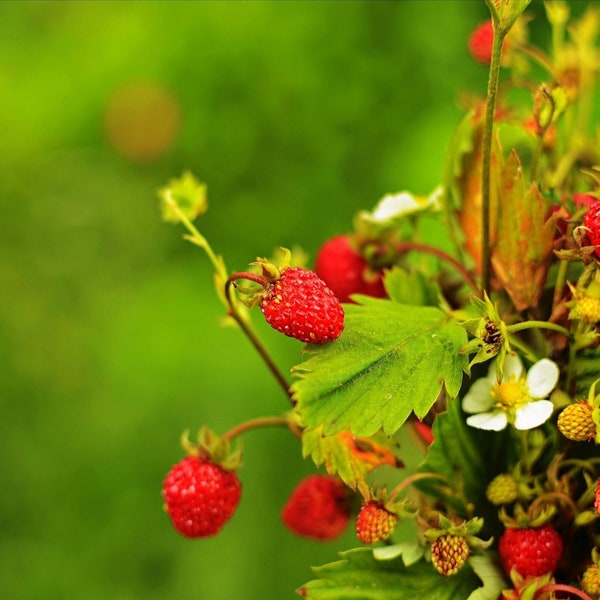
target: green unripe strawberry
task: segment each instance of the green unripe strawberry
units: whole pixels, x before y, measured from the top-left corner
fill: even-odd
[[[486,490],[486,497],[492,504],[497,505],[508,504],[513,502],[517,499],[518,491],[518,486],[516,481],[512,475],[508,473],[503,473],[496,476],[489,484]]]

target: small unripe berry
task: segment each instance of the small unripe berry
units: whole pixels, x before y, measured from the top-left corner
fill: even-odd
[[[597,564],[589,565],[584,572],[581,581],[581,588],[594,600],[600,600],[600,572]]]
[[[513,502],[517,499],[518,491],[518,486],[516,481],[512,475],[508,473],[503,473],[496,476],[489,484],[486,490],[486,497],[492,504],[497,505],[508,504]]]
[[[465,563],[470,553],[470,549],[467,541],[465,537],[446,534],[435,539],[432,544],[431,549],[431,553],[432,563],[437,571],[442,575],[448,577],[457,574]]]
[[[557,425],[560,432],[567,438],[573,441],[588,441],[594,438],[596,431],[596,427],[592,415],[592,406],[585,400],[570,405],[563,409],[558,418]]]
[[[356,533],[359,540],[365,544],[372,544],[378,541],[386,540],[392,534],[399,519],[397,515],[390,512],[379,502],[372,500],[363,505],[357,517],[356,524]]]
[[[600,298],[597,298],[585,295],[580,295],[576,300],[574,304],[574,316],[579,319],[588,324],[594,324],[600,321]]]

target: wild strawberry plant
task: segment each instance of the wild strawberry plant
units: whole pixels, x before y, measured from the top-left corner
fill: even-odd
[[[600,8],[590,5],[579,18],[572,18],[566,1],[550,0],[544,5],[552,33],[550,48],[531,45],[527,33],[529,0],[486,0],[491,18],[475,30],[468,43],[473,59],[489,68],[488,91],[468,106],[448,149],[444,178],[428,197],[406,192],[386,195],[374,208],[355,215],[353,230],[323,241],[312,270],[285,250],[277,261],[259,258],[242,271],[230,271],[193,223],[206,209],[206,188],[187,172],[160,191],[164,219],[185,225],[188,240],[205,251],[214,266],[216,290],[228,315],[252,343],[288,399],[281,416],[257,417],[220,435],[203,426],[195,443],[182,438],[187,455],[166,477],[162,490],[166,509],[177,531],[189,537],[213,536],[232,518],[240,498],[238,437],[256,427],[284,425],[298,439],[300,452],[324,471],[300,482],[282,510],[282,526],[317,540],[333,539],[354,522],[358,547],[344,552],[339,560],[314,570],[316,577],[297,591],[306,598],[404,599],[416,597],[491,599],[600,598],[600,484],[600,130],[596,105],[598,98]],[[252,324],[261,314],[274,329],[305,344],[291,373],[282,373]],[[397,436],[409,430],[423,461],[413,472],[405,471]],[[420,225],[423,216],[444,221],[453,251],[442,250]],[[415,526],[399,531],[401,521]],[[386,465],[385,482],[378,476]]]

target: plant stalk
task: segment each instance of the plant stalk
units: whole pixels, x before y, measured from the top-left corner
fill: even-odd
[[[481,255],[482,259],[482,269],[481,296],[490,291],[491,269],[490,222],[491,174],[491,160],[494,118],[499,82],[499,75],[501,64],[501,57],[503,44],[507,31],[500,27],[498,19],[493,17],[493,43],[488,83],[487,97],[482,145],[481,215],[482,241]]]

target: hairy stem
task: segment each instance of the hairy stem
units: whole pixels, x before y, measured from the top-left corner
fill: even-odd
[[[483,133],[482,150],[481,210],[482,244],[481,252],[482,262],[482,283],[481,296],[490,289],[491,269],[490,230],[491,163],[493,130],[495,109],[498,90],[502,48],[507,31],[500,27],[498,19],[493,18],[493,43],[487,91],[487,98]]]

